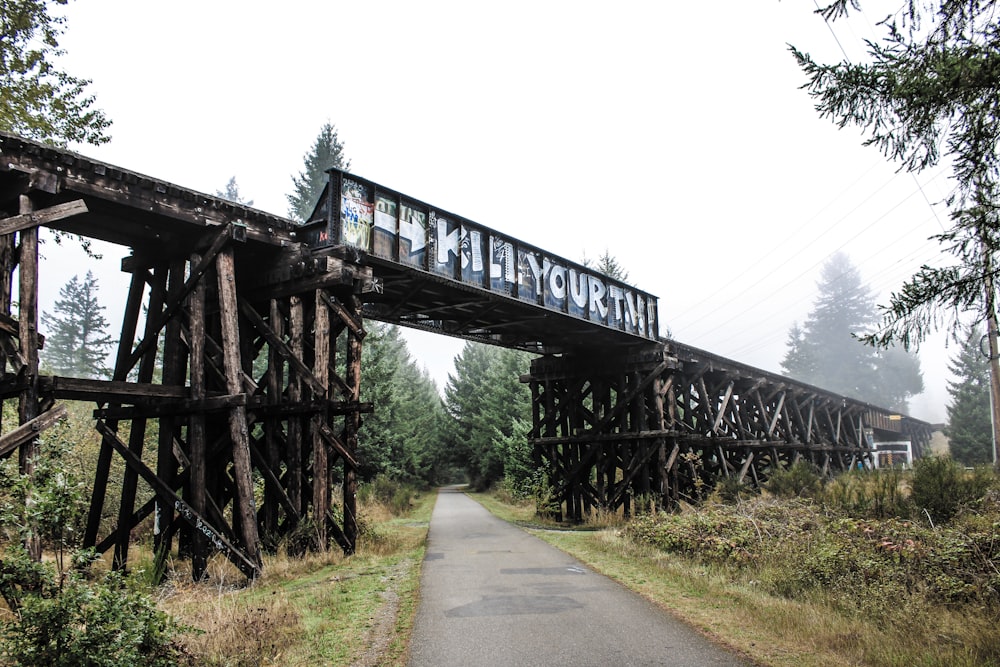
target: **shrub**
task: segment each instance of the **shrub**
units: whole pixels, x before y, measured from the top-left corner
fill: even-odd
[[[154,667],[182,664],[185,657],[172,639],[180,629],[144,595],[119,573],[108,573],[91,582],[86,581],[81,571],[58,573],[52,563],[34,563],[21,547],[13,547],[0,561],[0,590],[12,613],[12,618],[0,631],[0,657],[21,667],[131,667],[138,664]]]
[[[951,519],[962,506],[970,504],[982,498],[994,482],[994,478],[991,472],[982,467],[969,473],[958,463],[947,457],[926,457],[917,460],[914,465],[911,487],[911,497],[917,508],[928,513],[933,522],[945,522]]]
[[[757,492],[752,485],[745,481],[741,481],[736,477],[731,475],[722,478],[716,484],[713,495],[710,500],[714,499],[725,504],[737,504],[743,500],[756,496]]]
[[[854,517],[879,518],[899,517],[903,519],[912,515],[912,505],[904,492],[903,483],[903,472],[895,468],[871,471],[853,470],[840,474],[825,486],[819,498],[826,505],[840,510]]]
[[[811,463],[803,459],[799,459],[791,467],[774,469],[764,487],[767,491],[776,496],[788,498],[795,497],[812,497],[820,490],[822,482],[819,470]]]
[[[361,504],[367,504],[374,501],[382,505],[394,516],[401,516],[410,510],[412,500],[417,491],[412,485],[398,481],[384,475],[379,475],[370,482],[360,485],[358,491],[358,499]]]

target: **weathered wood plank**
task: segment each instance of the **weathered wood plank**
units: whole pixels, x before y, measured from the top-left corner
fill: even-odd
[[[50,223],[89,212],[85,202],[81,200],[75,200],[70,202],[55,205],[29,213],[25,213],[0,219],[0,235],[10,234],[28,229],[46,225]]]
[[[0,459],[4,458],[10,454],[17,448],[29,440],[34,438],[66,417],[67,413],[66,405],[59,403],[52,408],[1,437],[0,438]]]
[[[156,494],[166,500],[171,501],[176,511],[198,531],[208,539],[216,549],[225,554],[227,558],[249,578],[253,579],[260,575],[261,567],[256,561],[236,547],[162,481],[143,462],[140,457],[120,440],[115,432],[99,421],[96,429],[111,441],[111,445],[122,457],[128,467],[149,484]]]
[[[201,402],[206,400],[205,366],[206,312],[206,286],[204,281],[199,281],[193,287],[189,297],[189,359],[188,370],[192,400]],[[198,411],[190,414],[188,439],[190,462],[190,478],[185,496],[189,498],[194,514],[205,516],[207,507],[206,488],[207,466],[207,451],[205,413]],[[199,582],[204,576],[207,565],[209,543],[203,531],[195,530],[192,534],[192,578]],[[191,265],[200,266],[202,258],[197,253],[190,258]]]
[[[23,370],[25,385],[19,397],[19,421],[21,425],[29,423],[39,415],[39,400],[38,377],[39,368],[38,343],[38,229],[33,227],[20,231],[20,249],[18,298],[19,310],[18,323],[19,349],[24,362]],[[35,461],[38,455],[38,444],[36,436],[23,441],[19,450],[19,473],[29,478],[34,477]],[[41,542],[37,531],[31,531],[24,545],[31,558],[36,561],[41,560]],[[32,214],[33,204],[29,197],[20,195],[20,214]]]
[[[229,413],[229,427],[232,444],[233,474],[236,491],[236,509],[233,521],[239,525],[248,557],[259,569],[261,562],[261,547],[256,518],[256,508],[254,499],[248,427],[245,410],[235,406]],[[216,255],[216,267],[221,326],[221,332],[227,390],[231,394],[241,393],[242,385],[242,364],[240,356],[240,340],[237,314],[239,310],[235,281],[236,280],[232,248],[225,247]]]
[[[78,400],[89,400],[98,403],[113,401],[127,404],[150,403],[161,400],[180,400],[188,398],[189,393],[186,387],[148,384],[137,382],[101,380],[58,376],[46,376],[39,379],[40,390],[59,398]]]
[[[324,551],[327,547],[327,523],[325,518],[330,509],[329,459],[327,449],[323,443],[323,437],[317,428],[313,428],[313,441],[312,445],[313,461],[312,497],[313,515],[319,548]],[[315,292],[314,339],[314,368],[319,371],[317,379],[320,385],[314,394],[326,398],[330,364],[332,339],[330,329],[330,315],[325,303],[322,290]]]

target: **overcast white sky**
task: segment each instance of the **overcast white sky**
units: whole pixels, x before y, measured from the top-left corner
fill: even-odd
[[[927,239],[947,223],[947,213],[928,204],[942,199],[948,187],[947,173],[899,174],[874,149],[861,147],[861,134],[817,117],[787,43],[830,61],[851,58],[864,58],[862,39],[876,36],[876,20],[900,3],[866,2],[869,14],[828,29],[809,0],[724,0],[708,3],[550,1],[462,2],[278,2],[89,0],[69,3],[64,68],[90,80],[98,103],[114,122],[110,145],[74,147],[85,155],[198,190],[214,193],[235,175],[242,193],[263,210],[285,215],[292,178],[324,121],[335,123],[351,160],[353,172],[573,260],[610,251],[627,268],[631,283],[660,297],[660,319],[678,340],[777,373],[789,327],[810,311],[820,267],[834,250],[847,252],[882,301],[921,264],[939,262],[938,247]],[[98,266],[49,244],[42,308],[73,274],[96,268],[110,320],[117,324],[125,287],[117,264],[126,251],[112,247]],[[927,392],[910,403],[913,417],[944,421],[948,350],[935,340],[920,350]],[[410,350],[442,386],[462,342],[413,332]]]

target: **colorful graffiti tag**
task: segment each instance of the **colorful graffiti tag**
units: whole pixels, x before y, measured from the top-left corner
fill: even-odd
[[[486,290],[647,338],[658,337],[657,298],[587,268],[386,188],[338,170],[331,170],[331,185],[341,195],[333,200],[338,211],[331,218],[339,221],[339,229],[332,231],[340,243],[364,250],[380,258],[419,269]]]

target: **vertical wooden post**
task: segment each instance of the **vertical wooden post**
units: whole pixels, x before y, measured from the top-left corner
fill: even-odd
[[[181,327],[179,319],[176,315],[166,325],[163,355],[162,384],[166,386],[184,386],[185,362],[181,340]],[[177,418],[167,416],[160,419],[159,425],[157,459],[157,476],[169,486],[174,489],[178,465],[173,449],[177,433]],[[171,547],[172,526],[174,517],[173,507],[157,496],[155,500],[154,523],[154,549],[158,563],[165,558]],[[168,293],[178,293],[184,283],[185,261],[174,261],[170,266],[168,280]],[[162,567],[155,570],[162,571]]]
[[[23,372],[26,384],[20,395],[19,406],[19,424],[25,424],[39,415],[38,370],[39,363],[38,354],[38,230],[36,226],[20,232],[19,289],[18,293],[19,309],[19,332],[20,350],[26,366]],[[19,448],[19,473],[33,478],[38,450],[38,440],[34,437]],[[25,539],[25,547],[32,559],[38,562],[41,558],[41,540],[34,526],[29,526],[30,533]],[[32,201],[25,195],[20,195],[20,214],[27,214],[33,211]]]
[[[130,369],[126,367],[132,348],[142,307],[142,297],[145,287],[145,282],[138,270],[133,273],[123,319],[123,325],[119,339],[116,363],[113,380],[124,380]],[[103,437],[99,452],[87,523],[83,541],[83,547],[92,547],[96,545],[105,500],[113,450],[109,438]],[[107,420],[106,424],[112,432],[117,432],[118,420]]]
[[[267,396],[269,405],[277,407],[282,403],[282,381],[284,374],[284,361],[278,351],[273,345],[269,345],[268,354]],[[265,440],[267,463],[276,476],[279,475],[281,462],[281,431],[280,418],[276,416],[267,416],[265,423]],[[279,516],[278,512],[279,502],[277,490],[268,485],[265,489],[264,526],[264,533],[272,538],[278,535]],[[284,332],[284,319],[277,299],[270,299],[269,325],[278,339],[282,339]]]
[[[344,464],[343,507],[345,536],[350,547],[349,551],[353,554],[358,532],[356,508],[357,470],[345,460]],[[346,333],[348,340],[345,380],[349,391],[348,400],[356,405],[360,402],[361,370],[362,339],[365,332],[356,332],[349,326]],[[345,446],[353,457],[357,451],[357,439],[360,426],[360,412],[356,409],[348,413],[345,426],[346,436]],[[352,296],[347,303],[349,311],[361,322],[361,303],[357,297]]]
[[[261,563],[260,543],[257,526],[249,445],[249,434],[244,406],[236,406],[229,410],[229,429],[232,446],[233,474],[235,484],[234,523],[239,526],[248,559],[259,567]],[[216,262],[223,356],[223,362],[227,391],[230,395],[243,394],[238,317],[238,308],[232,247],[226,247],[216,256]]]
[[[669,479],[667,467],[666,439],[660,436],[656,439],[657,453],[657,468],[658,476],[657,483],[658,509],[663,510],[668,506],[667,496],[669,485]],[[654,380],[651,390],[650,397],[652,405],[652,428],[661,431],[667,429],[664,408],[664,382],[661,376]]]
[[[329,465],[326,447],[318,427],[312,429],[313,460],[312,493],[313,516],[319,549],[324,552],[327,547],[327,513],[330,507]],[[313,400],[328,400],[330,350],[331,344],[329,311],[322,297],[322,290],[315,290],[314,342],[314,361],[313,372],[325,392],[321,395],[314,390]],[[317,419],[326,419],[321,414]]]
[[[118,517],[118,538],[116,542],[113,563],[114,569],[126,569],[131,533],[129,529],[132,514],[134,510],[138,479],[138,472],[131,467],[126,467],[123,478]],[[156,319],[162,311],[165,299],[166,275],[166,267],[159,267],[154,273],[144,331],[143,340],[157,337],[159,332],[156,328]],[[129,437],[129,448],[140,459],[143,451],[147,419],[143,416],[137,416],[132,419]],[[154,375],[157,346],[153,345],[141,356],[137,382],[148,385]]]
[[[287,461],[288,493],[291,504],[295,507],[300,516],[304,514],[305,506],[303,496],[302,427],[302,418],[297,415],[289,415],[287,430]],[[292,355],[304,362],[304,316],[302,300],[297,296],[291,296],[289,303],[289,332]],[[288,401],[293,406],[302,400],[302,381],[297,372],[290,368],[289,376]]]
[[[204,280],[199,280],[189,297],[190,331],[189,373],[191,398],[197,402],[206,398],[205,369],[205,311],[206,291]],[[188,439],[190,466],[187,497],[191,506],[199,516],[206,516],[206,468],[207,464],[205,414],[199,410],[190,415]],[[195,529],[192,533],[192,577],[197,582],[204,578],[207,564],[208,544],[206,536]],[[191,256],[191,266],[197,266],[202,258],[198,254]]]
[[[13,272],[15,267],[14,251],[15,245],[15,234],[0,235],[0,314],[11,316]],[[6,375],[8,362],[6,346],[0,346],[0,376]],[[2,429],[2,405],[4,401],[0,400],[0,429]]]

